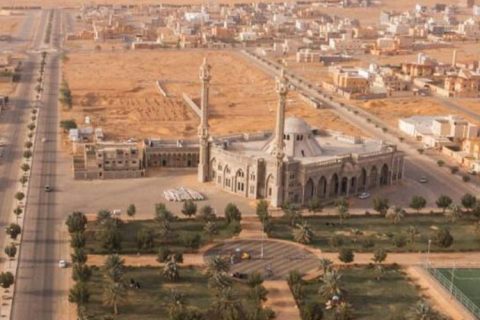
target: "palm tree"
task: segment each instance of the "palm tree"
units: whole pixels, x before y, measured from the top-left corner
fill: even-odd
[[[303,224],[297,224],[296,228],[293,231],[293,237],[295,241],[303,244],[307,244],[311,243],[312,240],[314,235],[312,231],[306,222],[301,223]]]
[[[118,283],[122,280],[124,271],[124,261],[119,255],[115,254],[108,256],[105,261],[103,268],[105,276],[108,280],[113,282]]]
[[[323,271],[323,275],[324,274],[329,270],[330,270],[333,263],[330,259],[325,258],[321,258],[319,262],[320,262],[320,267]]]
[[[211,288],[215,288],[221,290],[232,286],[232,281],[230,277],[224,272],[214,272],[209,278],[209,285]]]
[[[217,256],[212,257],[214,258],[208,260],[207,265],[207,273],[210,277],[211,276],[216,273],[227,272],[230,270],[230,265],[228,261],[220,256],[217,255]]]
[[[168,306],[170,317],[174,320],[178,314],[179,316],[184,310],[186,306],[185,296],[177,291],[172,289],[170,295],[169,300],[169,308]]]
[[[167,279],[171,281],[175,281],[179,279],[179,272],[177,262],[174,255],[172,255],[169,260],[165,263],[163,270],[163,276]]]
[[[459,218],[461,217],[462,213],[462,211],[461,206],[454,204],[453,204],[448,207],[449,210],[446,212],[446,216],[447,216],[449,221],[453,223]]]
[[[340,286],[341,274],[340,274],[334,269],[327,271],[323,276],[322,280],[323,284],[321,285],[319,289],[319,293],[326,299],[330,299],[334,296],[337,295],[341,295],[342,291],[341,287]]]
[[[407,229],[407,233],[409,240],[408,240],[411,245],[413,245],[415,242],[416,238],[419,234],[419,232],[416,226],[412,225],[410,225]]]
[[[219,315],[221,319],[228,320],[238,320],[243,319],[243,311],[237,297],[234,297],[233,293],[231,288],[227,288],[218,292],[212,306],[212,310],[214,310]]]
[[[423,320],[432,320],[437,319],[435,311],[431,308],[429,304],[422,300],[417,303],[414,310],[414,319]]]
[[[403,218],[405,214],[405,210],[403,208],[396,206],[394,206],[387,211],[386,217],[392,220],[392,223],[395,224],[399,223]]]
[[[77,282],[71,289],[70,287],[68,298],[69,302],[74,303],[78,306],[82,305],[88,302],[90,295],[90,294],[87,287],[85,283],[79,282]]]
[[[335,319],[338,320],[348,320],[353,319],[352,309],[351,305],[344,301],[343,301],[336,306],[335,311]]]
[[[113,312],[116,316],[118,313],[118,305],[126,300],[126,291],[124,285],[121,283],[110,281],[108,281],[104,289],[103,300],[104,305],[113,307]]]
[[[342,198],[338,200],[337,200],[335,204],[337,209],[337,212],[339,216],[340,222],[340,224],[343,224],[343,221],[349,217],[349,204],[346,198]]]

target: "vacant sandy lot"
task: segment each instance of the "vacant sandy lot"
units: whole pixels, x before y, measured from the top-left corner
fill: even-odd
[[[74,108],[70,111],[64,109],[62,118],[75,118],[80,124],[86,116],[90,116],[94,124],[103,127],[108,137],[113,139],[134,137],[139,139],[147,137],[191,137],[196,135],[199,120],[196,115],[182,103],[181,94],[185,92],[197,101],[200,95],[200,82],[198,78],[198,70],[206,54],[212,67],[210,122],[212,132],[217,135],[273,129],[277,100],[273,79],[256,69],[235,52],[210,52],[193,50],[191,51],[142,51],[71,53],[64,65],[65,75],[74,96]],[[361,131],[350,126],[330,110],[315,110],[298,97],[293,91],[289,97],[287,113],[305,118],[313,126],[342,131],[350,134],[359,135]],[[156,80],[163,80],[170,97],[166,98],[159,94],[155,85]]]
[[[387,122],[389,125],[397,127],[399,118],[409,117],[416,115],[441,115],[456,114],[468,119],[468,117],[459,113],[452,112],[447,108],[443,106],[438,102],[431,98],[425,97],[412,97],[408,98],[397,98],[385,100],[373,100],[365,102],[361,102],[357,101],[352,103],[375,115]]]
[[[0,35],[11,35],[13,36],[16,32],[21,24],[24,18],[24,16],[4,16],[0,15]],[[1,51],[1,47],[0,45],[0,49]]]

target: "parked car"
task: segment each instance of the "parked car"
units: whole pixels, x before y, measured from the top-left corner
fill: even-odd
[[[427,183],[428,181],[428,179],[424,176],[422,176],[419,180],[420,183]]]
[[[45,185],[44,189],[46,193],[47,192],[50,192],[54,189],[49,185]]]
[[[59,260],[58,264],[59,268],[67,268],[67,261],[62,259],[60,260]]]
[[[370,197],[370,193],[366,192],[363,192],[359,194],[358,197],[360,199],[366,199]]]

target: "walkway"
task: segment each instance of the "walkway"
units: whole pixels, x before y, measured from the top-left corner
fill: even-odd
[[[268,299],[263,306],[273,309],[276,314],[275,320],[299,320],[301,319],[298,307],[297,306],[289,287],[286,281],[282,280],[271,280],[267,281],[264,281],[263,285],[268,291]]]

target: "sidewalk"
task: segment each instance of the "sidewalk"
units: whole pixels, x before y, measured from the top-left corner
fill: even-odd
[[[301,319],[299,311],[295,301],[288,285],[286,281],[282,280],[276,280],[274,281],[264,281],[263,285],[268,291],[267,300],[263,306],[268,307],[274,311],[276,315],[275,320],[299,320]]]

